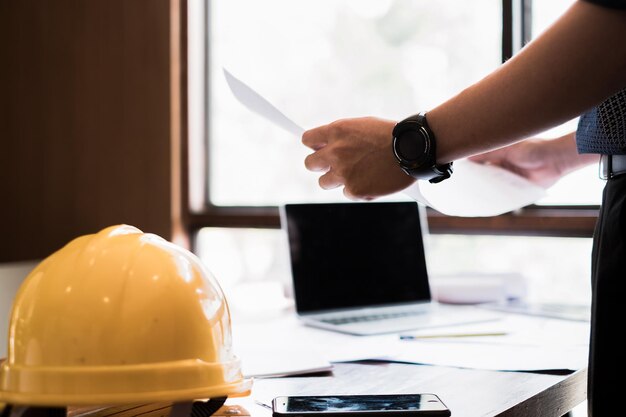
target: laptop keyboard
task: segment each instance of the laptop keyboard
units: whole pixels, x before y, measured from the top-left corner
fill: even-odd
[[[410,311],[406,311],[390,313],[366,315],[352,316],[331,317],[320,320],[325,323],[336,325],[340,325],[345,324],[361,322],[368,322],[381,320],[392,319],[402,317],[414,316],[421,315],[427,313],[423,310],[420,311],[414,310]]]
[[[373,309],[369,311],[348,311],[328,313],[322,315],[302,317],[307,325],[329,329],[352,335],[369,335],[395,333],[413,329],[489,321],[499,318],[498,313],[488,312],[474,307],[446,306],[427,304],[420,304],[415,306],[377,311]]]

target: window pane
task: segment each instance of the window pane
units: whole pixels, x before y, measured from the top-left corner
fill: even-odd
[[[472,235],[428,235],[426,239],[426,255],[429,272],[433,285],[437,284],[437,278],[451,275],[470,278],[484,276],[521,277],[526,289],[526,298],[531,301],[582,304],[590,304],[591,238],[562,238]],[[235,297],[240,294],[237,290],[246,287],[258,290],[258,285],[265,282],[274,283],[282,295],[291,296],[291,279],[286,238],[281,230],[214,228],[202,228],[197,237],[196,253],[216,276],[228,297]],[[235,309],[240,300],[229,298]]]
[[[236,101],[226,86],[222,72],[223,67],[251,86],[303,127],[308,128],[344,117],[372,115],[396,119],[427,109],[443,101],[497,67],[501,58],[501,0],[479,0],[470,2],[414,0],[213,0],[209,6],[209,158],[210,200],[215,205],[277,205],[289,201],[344,200],[341,191],[322,191],[317,184],[318,175],[305,170],[303,160],[309,152],[298,140],[249,111]]]
[[[526,285],[526,297],[529,301],[580,304],[589,304],[591,295],[590,279],[591,267],[591,254],[592,238],[562,238],[544,237],[465,235],[429,235],[428,240],[428,260],[429,272],[433,277],[451,275],[472,275],[493,274],[497,275],[518,274],[522,277]]]
[[[548,27],[562,14],[576,1],[574,0],[532,0],[532,10],[533,14],[532,19],[532,33],[535,38],[538,35]]]
[[[549,190],[547,197],[538,202],[538,204],[549,205],[600,205],[604,183],[598,176],[598,165],[592,165],[564,177]],[[535,37],[542,33],[547,28],[574,3],[574,0],[533,0],[532,32]],[[577,119],[545,133],[544,137],[548,138],[563,135],[576,129]]]

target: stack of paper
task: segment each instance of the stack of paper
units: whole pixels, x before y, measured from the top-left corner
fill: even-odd
[[[589,323],[516,315],[504,315],[500,321],[416,331],[408,334],[430,336],[480,334],[499,334],[495,336],[457,337],[434,337],[403,340],[397,334],[364,337],[346,335],[305,326],[292,316],[269,321],[234,325],[235,352],[241,357],[245,374],[249,376],[268,376],[289,375],[328,370],[332,362],[343,362],[369,359],[492,370],[521,371],[560,370],[576,370],[586,367],[588,355]]]

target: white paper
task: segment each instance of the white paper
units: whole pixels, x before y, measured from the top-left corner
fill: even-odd
[[[588,351],[585,347],[578,346],[548,347],[521,346],[517,345],[504,346],[496,344],[487,344],[460,342],[437,343],[425,342],[411,347],[407,346],[406,351],[393,357],[393,360],[405,363],[410,363],[457,367],[464,368],[503,371],[532,371],[555,370],[577,370],[586,367]]]
[[[450,178],[437,184],[432,184],[426,181],[419,181],[407,189],[405,193],[420,202],[446,215],[468,217],[480,217],[500,215],[520,208],[533,203],[546,195],[546,190],[524,178],[505,169],[492,165],[480,164],[467,160],[461,160],[454,163],[454,173]]]
[[[491,370],[516,371],[565,370],[577,370],[587,366],[588,354],[589,324],[552,319],[507,315],[505,320],[499,323],[497,329],[509,331],[508,335],[458,338],[422,339],[400,342],[400,347],[394,347],[395,354],[390,359],[401,362]],[[481,331],[488,332],[494,331],[493,326],[478,325],[458,327],[456,331],[477,332]]]
[[[419,202],[447,215],[469,217],[495,216],[515,210],[530,204],[545,196],[545,189],[534,184],[524,178],[504,169],[490,165],[479,164],[465,160],[454,162],[454,173],[451,178],[437,184],[432,184],[427,181],[419,181],[405,190],[405,194]],[[223,69],[227,83],[233,94],[240,103],[250,110],[297,137],[301,137],[305,130],[289,118],[266,99],[228,71]]]
[[[269,344],[261,342],[244,344],[238,343],[237,355],[242,359],[242,370],[245,377],[253,377],[257,378],[290,376],[332,371],[332,364],[328,361],[323,358],[325,357],[314,350],[300,347],[295,352],[290,346],[277,346],[274,344]]]
[[[242,361],[243,373],[247,376],[263,376],[294,375],[331,369],[331,362],[352,361],[386,356],[392,352],[388,345],[389,341],[396,340],[397,336],[363,338],[307,327],[301,324],[295,316],[291,315],[271,320],[255,321],[233,321],[233,337],[235,353]]]
[[[247,108],[251,111],[263,117],[277,126],[298,137],[301,137],[305,130],[286,116],[266,99],[240,80],[233,76],[230,72],[223,68],[223,71],[228,85],[236,99]]]
[[[407,332],[402,334],[431,335],[483,332],[488,333],[506,331],[505,336],[490,336],[422,339],[406,341],[400,340],[397,334],[374,336],[352,336],[304,326],[293,316],[253,323],[233,324],[233,336],[235,352],[242,360],[242,366],[245,375],[292,375],[315,370],[316,364],[373,359],[412,363],[492,370],[527,371],[566,369],[577,370],[587,366],[589,333],[589,324],[585,323],[516,315],[510,314],[499,321]]]

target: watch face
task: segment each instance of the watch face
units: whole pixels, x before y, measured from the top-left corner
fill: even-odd
[[[419,165],[427,158],[429,145],[426,137],[427,133],[420,128],[415,130],[412,129],[406,130],[398,135],[395,139],[394,145],[394,149],[398,157],[405,162]]]

